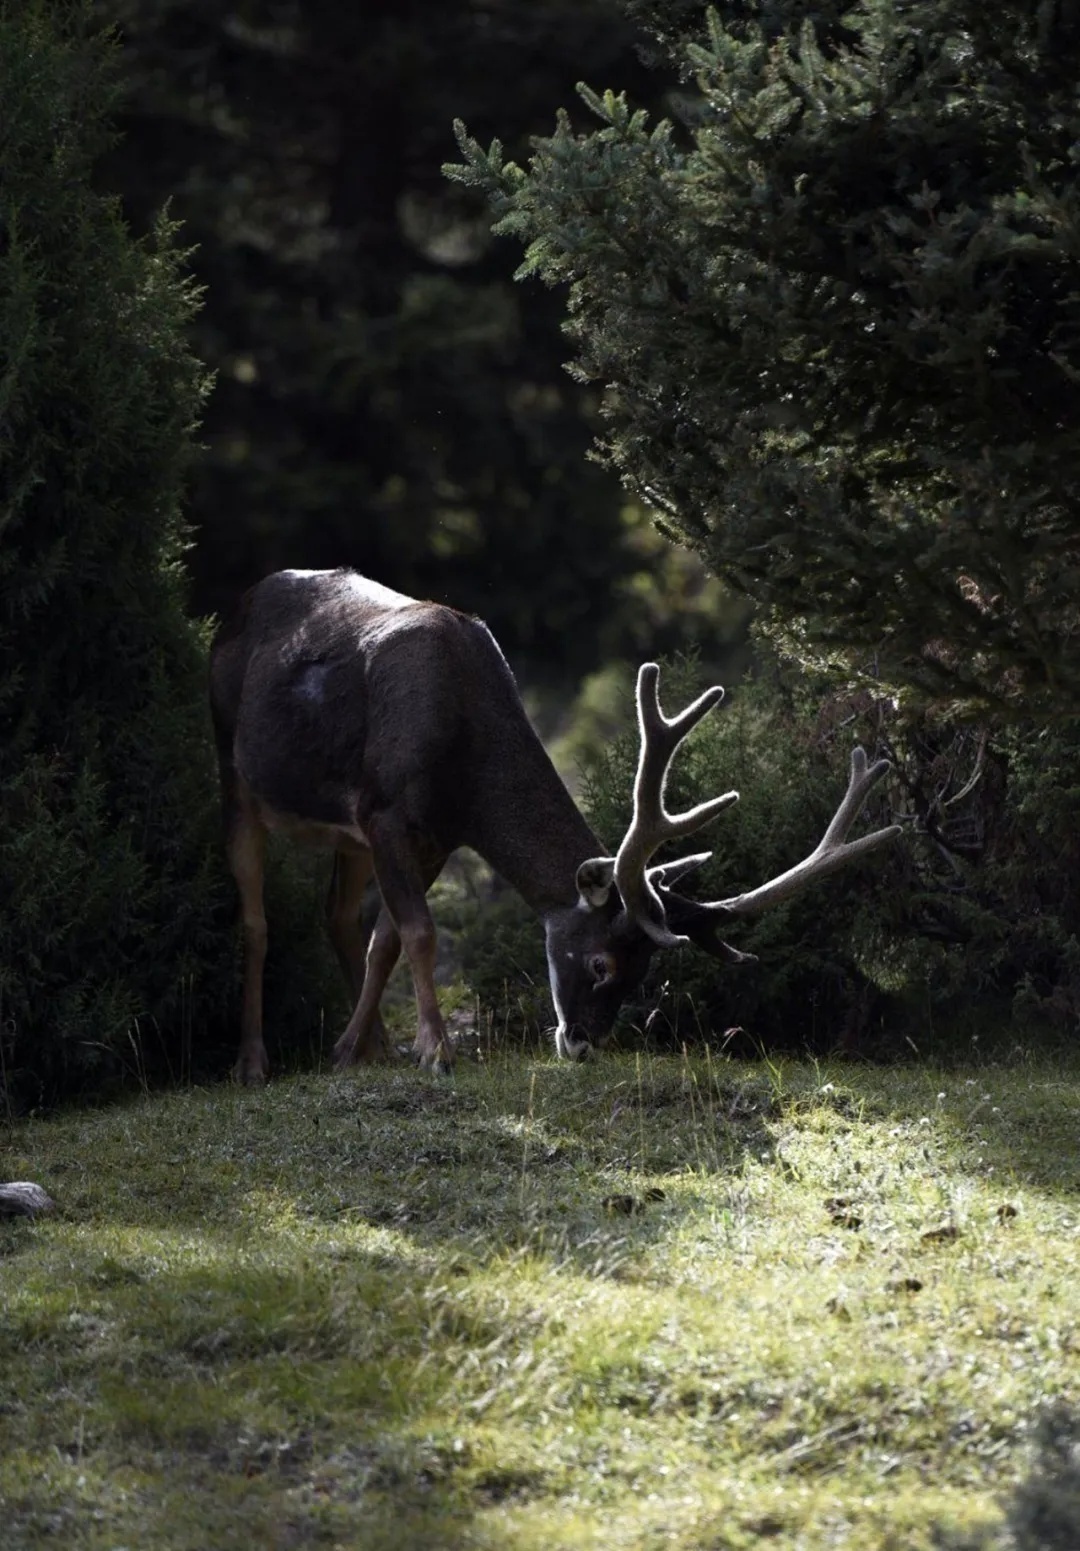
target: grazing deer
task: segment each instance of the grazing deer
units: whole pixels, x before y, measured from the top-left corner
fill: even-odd
[[[521,894],[544,922],[559,1055],[579,1059],[603,1043],[626,996],[641,983],[655,948],[690,942],[717,958],[738,963],[746,957],[720,939],[729,918],[758,912],[900,833],[896,826],[846,842],[846,834],[888,762],[868,766],[861,748],[853,752],[848,790],[820,845],[797,866],[745,894],[713,903],[694,903],[671,886],[710,853],[649,865],[663,843],[691,835],[738,798],[732,791],[673,816],[664,807],[665,776],[679,743],[724,695],[714,686],[671,720],[659,709],[657,665],[641,666],[636,689],[641,746],[631,826],[614,856],[606,854],[575,805],[527,718],[509,667],[484,623],[446,607],[405,597],[349,571],[280,571],[248,593],[238,618],[217,634],[211,657],[211,698],[224,794],[228,858],[241,896],[244,948],[242,1034],[235,1076],[258,1083],[268,1072],[262,1029],[262,984],[266,945],[262,868],[266,831],[277,827],[329,844],[336,852],[327,908],[328,931],[355,997],[355,1009],[334,1050],[337,1068],[377,1057],[387,1049],[378,1003],[403,946],[411,969],[419,1017],[414,1053],[421,1065],[446,1069],[453,1051],[438,1007],[434,980],[436,934],[425,896],[453,849],[469,845]],[[361,896],[374,876],[383,906],[370,933],[361,926]]]

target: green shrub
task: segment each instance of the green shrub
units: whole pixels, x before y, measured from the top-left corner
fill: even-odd
[[[354,1009],[324,927],[324,902],[333,860],[328,852],[296,845],[283,836],[270,836],[267,854],[265,897],[269,942],[264,981],[265,1036],[272,1071],[300,1069],[329,1060],[329,1051]],[[239,1029],[238,1005],[227,1033],[229,1064]],[[236,929],[235,893],[229,880],[230,912],[227,931]],[[236,935],[236,969],[240,968],[239,940]]]
[[[439,922],[450,934],[452,955],[460,966],[461,976],[478,1005],[482,1028],[500,1043],[534,1043],[554,1021],[549,991],[543,929],[536,916],[515,892],[485,878],[472,878],[469,887],[440,902]]]
[[[893,815],[905,826],[905,840],[888,856],[872,906],[861,923],[858,951],[861,965],[874,980],[899,992],[907,1012],[907,1034],[938,1056],[994,1047],[999,1054],[1036,1041],[1044,1045],[1070,1038],[1080,1016],[1080,946],[1077,941],[1080,851],[1076,822],[1080,792],[1074,774],[1080,754],[1080,723],[1064,720],[1050,728],[1020,723],[996,727],[904,714],[891,702],[862,697],[856,721],[895,763],[887,791]]]
[[[1014,1009],[1019,1016],[1040,1018],[1058,1033],[1071,1036],[1080,1021],[1080,798],[1080,721],[1071,719],[1049,728],[1011,727],[996,739],[996,753],[1007,774],[1008,802],[992,837],[990,880],[1005,927],[994,931],[988,944],[994,975],[1012,990]]]
[[[170,227],[162,220],[148,244],[133,242],[113,202],[94,189],[94,163],[111,140],[108,118],[114,95],[112,44],[93,29],[90,7],[28,2],[0,7],[0,89],[5,125],[0,151],[0,801],[0,1090],[9,1106],[87,1089],[110,1077],[176,1075],[222,1060],[235,1023],[235,904],[222,862],[205,691],[206,631],[186,617],[181,494],[207,378],[185,341],[196,300]]]

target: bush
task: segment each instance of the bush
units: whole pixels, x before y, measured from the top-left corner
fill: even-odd
[[[494,1037],[532,1043],[554,1024],[542,927],[533,913],[515,893],[497,893],[488,901],[474,901],[461,913],[461,970],[465,981],[477,999],[482,1013]]]
[[[5,119],[0,197],[0,791],[0,1094],[10,1106],[87,1088],[113,1076],[189,1073],[197,1059],[220,1057],[233,1038],[235,969],[234,902],[221,862],[214,769],[205,696],[205,631],[186,617],[181,492],[207,378],[185,342],[195,298],[169,225],[162,220],[148,244],[137,244],[93,181],[94,161],[110,142],[114,52],[79,4],[0,6],[0,89]]]

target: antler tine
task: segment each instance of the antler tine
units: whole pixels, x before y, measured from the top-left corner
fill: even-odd
[[[822,847],[831,847],[842,842],[872,789],[891,766],[887,759],[877,760],[873,766],[868,768],[866,754],[861,746],[856,745],[852,751],[851,766],[848,789],[821,842]]]
[[[864,750],[857,745],[852,754],[848,788],[820,843],[810,855],[788,871],[744,894],[711,904],[706,908],[731,914],[754,914],[786,899],[812,879],[826,876],[849,861],[877,849],[901,834],[901,826],[893,825],[848,842],[846,836],[872,789],[891,767],[889,760],[881,759],[868,767]]]
[[[709,851],[685,856],[668,862],[659,864],[648,868],[647,875],[654,886],[661,888],[670,888],[672,884],[711,859],[713,853]]]
[[[645,663],[639,669],[636,694],[639,724],[644,742],[651,741],[667,750],[666,761],[670,759],[678,745],[687,734],[711,709],[723,699],[725,691],[722,686],[712,686],[673,718],[666,718],[659,705],[659,666],[654,663]]]
[[[635,782],[633,818],[615,859],[614,880],[627,913],[658,945],[669,946],[685,941],[666,927],[663,904],[646,868],[651,857],[666,840],[681,838],[696,831],[739,797],[731,791],[678,815],[668,814],[664,806],[664,785],[671,760],[684,737],[723,698],[724,688],[713,685],[673,719],[665,717],[659,705],[659,667],[649,662],[639,669],[636,695],[641,746]]]

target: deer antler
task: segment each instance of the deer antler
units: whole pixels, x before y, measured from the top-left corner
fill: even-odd
[[[812,879],[825,876],[851,860],[877,849],[901,833],[900,825],[893,825],[848,842],[845,837],[862,809],[870,792],[891,767],[889,760],[881,759],[868,767],[866,754],[859,745],[852,750],[850,776],[847,791],[821,841],[811,854],[786,872],[739,896],[721,902],[718,907],[732,914],[754,914],[787,898]]]
[[[723,915],[755,914],[787,898],[813,879],[825,876],[851,860],[877,849],[901,833],[900,825],[893,825],[848,842],[845,838],[870,792],[891,766],[889,760],[881,759],[868,767],[866,754],[860,746],[853,748],[848,788],[820,843],[810,855],[789,870],[745,893],[725,900],[694,906],[695,913]],[[661,891],[668,893],[667,880],[660,880]]]
[[[634,790],[633,819],[615,857],[614,880],[626,913],[658,946],[674,946],[689,940],[668,929],[663,902],[656,890],[705,859],[708,853],[648,870],[649,859],[665,841],[684,837],[696,831],[739,798],[737,792],[728,792],[678,815],[669,815],[664,806],[664,784],[673,756],[685,736],[722,699],[724,692],[720,685],[710,688],[677,716],[668,720],[660,709],[658,694],[659,667],[649,662],[639,669],[636,697],[641,744]]]
[[[664,785],[674,754],[686,735],[723,698],[723,689],[715,685],[674,718],[664,717],[658,698],[659,668],[649,663],[639,669],[636,698],[641,742],[634,792],[634,815],[614,861],[613,876],[627,916],[658,946],[669,947],[693,941],[735,959],[744,957],[714,937],[721,916],[754,914],[784,900],[806,884],[887,843],[902,832],[896,824],[849,842],[846,837],[872,790],[891,766],[884,758],[869,766],[862,747],[853,749],[848,788],[819,845],[805,859],[782,874],[741,895],[710,903],[695,903],[672,892],[672,885],[683,875],[709,858],[705,852],[649,868],[650,859],[664,842],[689,836],[738,799],[737,792],[728,792],[675,816],[664,807]],[[692,936],[675,932],[669,922],[669,905],[677,925],[687,927]]]

